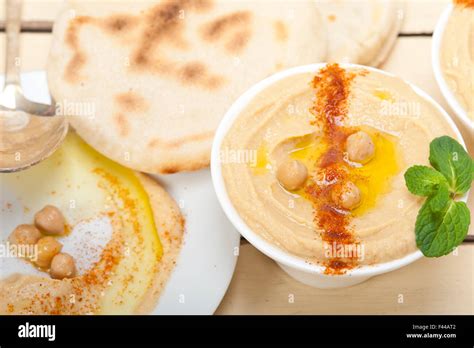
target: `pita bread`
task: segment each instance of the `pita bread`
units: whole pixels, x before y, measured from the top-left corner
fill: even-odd
[[[327,29],[328,37],[328,51],[327,62],[355,63],[365,65],[378,66],[384,61],[397,38],[403,17],[404,4],[400,1],[386,0],[372,0],[368,1],[346,0],[314,0],[321,14]]]
[[[163,0],[153,2],[145,1],[98,2],[70,1],[56,21],[53,33],[54,37],[47,69],[50,89],[57,102],[67,106],[71,124],[84,139],[101,153],[130,168],[151,173],[170,173],[187,170],[195,170],[208,165],[213,135],[221,119],[234,100],[253,84],[279,70],[294,66],[324,61],[326,54],[326,37],[317,7],[312,0],[288,1]],[[93,116],[81,113],[89,104],[93,106]]]

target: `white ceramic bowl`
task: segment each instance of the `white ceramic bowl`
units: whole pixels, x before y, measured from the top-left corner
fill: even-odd
[[[254,97],[271,85],[280,80],[296,74],[311,72],[315,73],[326,64],[321,63],[297,67],[277,73],[256,84],[245,93],[230,107],[219,126],[213,144],[211,158],[211,172],[214,186],[219,200],[228,218],[241,234],[252,244],[263,253],[276,261],[281,268],[298,281],[319,288],[334,288],[351,286],[362,282],[374,276],[394,270],[409,264],[422,257],[422,253],[418,250],[399,259],[380,264],[359,267],[348,271],[342,275],[326,275],[322,266],[310,264],[303,259],[287,252],[270,243],[253,231],[244,221],[234,207],[227,193],[222,173],[221,163],[219,154],[222,142],[235,120]],[[410,84],[418,94],[434,105],[444,117],[452,128],[461,144],[465,146],[461,135],[453,121],[445,111],[430,97],[420,89]],[[357,67],[379,72],[388,75],[392,75],[374,68],[351,64],[341,64],[343,68]],[[467,194],[462,199],[467,201]]]
[[[440,52],[443,36],[448,19],[453,9],[453,5],[451,3],[442,14],[439,19],[433,34],[432,45],[432,65],[436,81],[444,97],[459,120],[470,130],[474,130],[474,121],[470,119],[465,109],[461,105],[452,91],[449,87],[445,80],[441,69],[440,58]]]

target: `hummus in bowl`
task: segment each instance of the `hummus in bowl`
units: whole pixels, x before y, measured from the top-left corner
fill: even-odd
[[[442,15],[439,21],[433,36],[432,56],[434,73],[438,84],[445,98],[451,107],[465,125],[474,130],[474,0],[455,0],[453,4],[448,7]]]
[[[416,215],[423,202],[406,189],[403,174],[410,165],[428,163],[429,142],[442,135],[450,135],[462,142],[461,135],[448,115],[423,92],[398,78],[376,69],[354,65],[316,64],[291,69],[275,75],[254,86],[231,107],[217,131],[212,153],[211,170],[218,198],[229,218],[246,239],[264,253],[278,262],[281,267],[298,280],[317,287],[338,287],[356,284],[374,275],[387,272],[412,262],[422,256],[416,246],[414,230]]]

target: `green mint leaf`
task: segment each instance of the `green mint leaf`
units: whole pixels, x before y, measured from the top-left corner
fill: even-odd
[[[426,166],[416,165],[409,168],[404,174],[406,185],[410,192],[416,195],[423,196],[430,196],[436,193],[439,186],[444,186],[448,187],[448,183],[445,177],[439,172],[432,168]]]
[[[462,146],[454,139],[448,136],[443,136],[433,140],[430,145],[430,153],[429,160],[432,166],[445,176],[449,184],[451,191],[456,194],[463,194],[468,191],[474,178],[474,162],[470,157]]]
[[[474,180],[474,159],[471,157],[470,156],[471,161],[471,180]],[[471,156],[469,154],[467,155]]]
[[[456,202],[451,199],[447,202],[444,208],[440,211],[433,211],[431,203],[432,198],[428,198],[418,213],[415,230],[416,236],[416,242],[418,247],[426,257],[438,257],[448,254],[457,246],[461,244],[467,234],[470,221],[470,214],[469,210],[464,202]]]
[[[450,194],[448,185],[446,181],[445,182],[440,184],[437,188],[437,190],[434,194],[430,196],[429,200],[432,211],[437,212],[441,211],[446,205],[450,199]]]

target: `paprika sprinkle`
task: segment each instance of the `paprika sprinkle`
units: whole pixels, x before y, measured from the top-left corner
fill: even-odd
[[[321,239],[328,245],[355,244],[354,236],[349,227],[351,215],[347,212],[340,209],[335,204],[331,196],[332,191],[339,185],[343,185],[351,179],[344,156],[346,139],[355,130],[342,126],[342,122],[347,116],[348,111],[347,104],[350,89],[350,85],[356,74],[347,72],[337,64],[331,64],[322,69],[314,78],[312,84],[317,96],[312,111],[315,117],[314,123],[322,129],[322,141],[328,145],[326,150],[318,160],[315,176],[307,185],[306,192],[313,205],[315,214],[315,222],[322,233]],[[325,263],[327,274],[341,274],[356,265],[355,259],[331,257]]]

